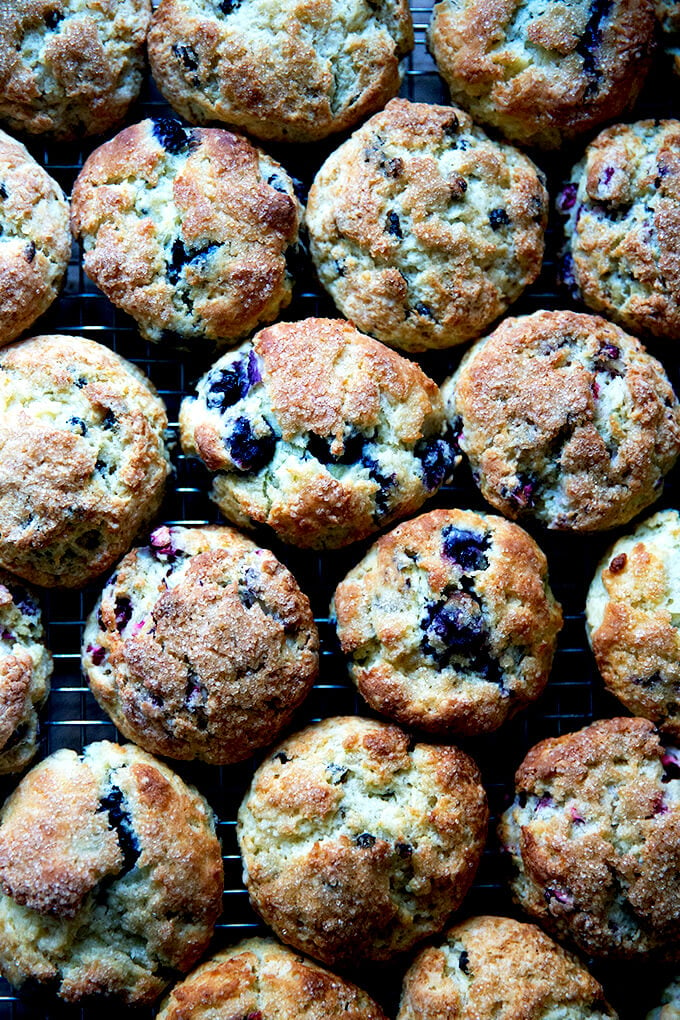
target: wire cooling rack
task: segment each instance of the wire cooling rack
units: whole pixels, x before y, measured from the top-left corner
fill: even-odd
[[[583,613],[585,595],[598,561],[618,533],[592,537],[558,535],[530,529],[548,556],[552,586],[564,609],[565,621],[550,681],[542,699],[495,734],[459,742],[481,765],[492,813],[489,840],[473,887],[457,917],[485,912],[520,917],[508,893],[507,866],[495,837],[496,819],[512,797],[514,771],[529,748],[540,739],[573,731],[595,719],[627,713],[603,688],[586,643]],[[141,341],[133,321],[112,306],[83,273],[79,246],[75,245],[65,286],[59,301],[33,326],[32,333],[59,332],[86,336],[107,345],[139,365],[150,376],[166,402],[174,435],[181,398],[208,365],[186,364],[180,355]],[[40,758],[64,746],[78,750],[91,741],[120,737],[97,704],[81,678],[79,650],[84,622],[102,586],[93,585],[80,592],[45,593],[43,598],[48,644],[55,658],[52,691],[43,721]],[[288,548],[264,533],[259,536],[292,571],[311,600],[323,644],[319,682],[296,717],[294,728],[327,716],[357,712],[372,716],[350,684],[326,614],[331,595],[350,563],[359,562],[370,542],[336,553],[317,554]],[[236,811],[262,755],[243,765],[216,768],[201,764],[171,763],[178,772],[201,789],[217,814],[225,868],[224,911],[213,942],[215,949],[266,930],[250,907],[243,884],[235,830]],[[159,518],[168,524],[219,523],[220,515],[207,496],[210,481],[202,466],[183,457],[177,444],[173,456],[175,471]],[[623,1020],[638,1020],[654,1002],[668,974],[647,965],[590,963]],[[447,102],[447,92],[425,47],[431,5],[412,7],[417,45],[408,63],[401,95],[418,101]],[[70,1007],[51,999],[36,1002],[16,998],[8,984],[0,980],[0,1020],[107,1020],[120,1015],[120,1006]],[[69,193],[82,163],[100,140],[70,145],[23,139],[33,154]],[[513,307],[512,314],[571,305],[554,283],[560,229],[551,222],[542,276]],[[668,117],[678,112],[680,87],[661,60],[630,119],[646,116]],[[406,960],[353,975],[394,1017]],[[308,186],[324,158],[342,139],[336,138],[320,146],[269,148],[276,157]],[[309,265],[297,286],[293,304],[284,314],[286,319],[338,314],[320,290]],[[454,482],[425,507],[456,506],[484,509],[485,505],[464,467]],[[551,198],[586,142],[557,157],[536,157],[548,176]],[[171,112],[148,79],[140,100],[131,111],[125,123]],[[418,357],[425,370],[439,382],[459,363],[460,350]],[[680,361],[671,343],[650,342],[650,350],[664,362],[677,391]],[[678,468],[670,478],[658,508],[680,505]],[[15,778],[0,782],[3,797],[17,783]],[[127,1011],[145,1020],[156,1010],[143,1009]]]

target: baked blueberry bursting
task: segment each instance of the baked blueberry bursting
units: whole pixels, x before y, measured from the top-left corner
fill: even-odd
[[[488,569],[488,559],[485,553],[489,546],[489,535],[478,535],[473,532],[457,528],[453,525],[448,525],[442,531],[444,556],[454,561],[465,571],[480,570]]]
[[[184,45],[176,44],[172,46],[172,52],[182,63],[185,68],[192,71],[197,69],[198,65],[198,59],[193,49]]]
[[[117,630],[121,633],[131,619],[132,611],[132,606],[130,600],[125,597],[116,598],[115,607],[115,622]]]
[[[355,844],[359,847],[363,849],[372,847],[376,842],[376,837],[369,833],[365,832],[355,837]]]
[[[349,465],[357,463],[361,458],[365,446],[369,438],[357,431],[350,431],[343,441],[343,452],[338,455],[331,453],[331,446],[334,437],[322,437],[313,432],[308,433],[307,448],[312,456],[322,464],[331,464]]]
[[[197,146],[198,142],[194,134],[193,130],[184,128],[180,122],[172,118],[158,118],[153,121],[153,133],[165,150],[172,155],[177,155]]]
[[[44,21],[47,28],[51,30],[56,29],[64,17],[63,13],[57,10],[46,11],[44,15]]]
[[[210,243],[200,248],[193,250],[188,250],[182,240],[178,238],[173,243],[170,260],[166,264],[166,272],[167,278],[170,283],[177,283],[184,267],[188,264],[198,262],[208,256],[220,246],[216,243]]]
[[[398,214],[393,211],[388,211],[385,222],[385,232],[390,235],[396,236],[397,238],[402,239],[403,237],[400,220]]]
[[[414,449],[414,456],[421,461],[423,477],[427,489],[431,491],[435,490],[449,478],[455,466],[457,450],[454,434],[451,427],[447,424],[444,434],[437,437],[429,437],[419,440]]]
[[[256,436],[248,418],[241,416],[234,421],[224,440],[225,445],[229,452],[231,458],[238,470],[248,473],[253,473],[258,471],[271,461],[276,447],[277,437],[271,428],[263,436]]]
[[[490,211],[488,216],[490,225],[493,231],[497,231],[503,227],[509,225],[511,221],[505,209],[501,208],[497,208]]]
[[[375,504],[374,518],[377,522],[388,513],[390,506],[390,491],[395,487],[397,480],[395,474],[385,474],[377,460],[370,453],[364,452],[360,463],[369,470],[369,476],[380,486],[374,496]]]
[[[123,793],[118,787],[112,786],[110,792],[100,800],[99,810],[108,812],[109,825],[116,833],[120,849],[123,855],[123,865],[119,875],[123,875],[133,869],[141,852],[132,824],[130,815],[124,806],[125,800]]]
[[[588,87],[585,98],[587,99],[597,92],[599,82],[601,75],[597,53],[602,41],[603,24],[611,10],[612,0],[591,0],[589,18],[584,32],[577,46],[577,52],[582,56],[584,69],[587,75],[595,80]]]
[[[251,388],[261,380],[258,358],[254,351],[250,351],[247,357],[242,357],[234,361],[227,367],[213,373],[209,376],[206,402],[208,409],[223,412],[245,397]]]

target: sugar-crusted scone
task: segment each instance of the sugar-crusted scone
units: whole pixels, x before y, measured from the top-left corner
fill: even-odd
[[[664,479],[680,453],[680,408],[662,365],[647,353],[639,341],[599,317],[564,311],[553,311],[506,319],[492,334],[472,347],[456,372],[442,387],[448,415],[461,448],[467,455],[484,498],[510,518],[536,518],[551,529],[590,531],[623,525],[660,496]]]
[[[161,1007],[157,1020],[214,1020],[218,1017],[242,1017],[246,1020],[367,1020],[387,1020],[382,1010],[369,996],[355,985],[270,939],[252,938],[220,952],[196,969],[186,980],[175,986]]]
[[[224,514],[237,524],[267,523],[286,541],[302,547],[338,547],[366,537],[394,519],[413,512],[448,479],[458,459],[437,386],[416,365],[340,320],[309,319],[294,323],[279,323],[263,330],[238,350],[222,357],[198,383],[197,396],[184,398],[180,412],[181,442],[186,453],[200,457],[214,475],[213,497]]]
[[[588,146],[583,159],[572,169],[570,180],[558,198],[558,209],[566,216],[565,227],[566,240],[562,270],[563,282],[590,307],[631,330],[680,340],[680,257],[677,250],[677,235],[680,224],[680,121],[645,121],[607,128]]]
[[[543,254],[548,201],[542,174],[528,158],[509,145],[490,140],[462,110],[395,99],[358,130],[326,160],[316,176],[309,195],[307,217],[312,255],[321,281],[343,314],[362,330],[391,345],[411,351],[448,347],[480,335],[539,275]]]
[[[17,988],[29,981],[48,986],[69,1002],[96,994],[115,995],[128,1004],[153,1001],[176,975],[187,972],[206,948],[221,908],[223,873],[220,843],[215,834],[212,811],[202,796],[168,768],[133,745],[120,746],[105,742],[88,745],[81,756],[70,750],[58,751],[30,771],[3,808],[0,827],[0,972]]]
[[[85,338],[51,335],[20,341],[0,351],[0,564],[30,582],[45,586],[79,587],[105,570],[128,549],[138,531],[147,525],[159,507],[170,465],[164,437],[167,421],[164,404],[140,370],[104,346]]]
[[[17,583],[16,579],[0,569],[0,773],[21,771],[36,753],[38,745],[38,713],[49,693],[52,659],[45,646],[40,607],[34,594]]]
[[[238,815],[238,837],[244,865],[244,878],[254,907],[282,940],[332,966],[364,959],[386,960],[442,928],[451,912],[459,906],[474,877],[486,836],[488,810],[479,772],[472,759],[456,748],[413,743],[408,734],[396,727],[354,716],[329,718],[290,737],[258,769]]]
[[[680,1020],[680,976],[678,976],[664,989],[661,999],[661,1005],[651,1011],[647,1015],[646,1020]]]
[[[229,527],[184,528],[163,526],[152,533],[149,545],[134,549],[122,559],[89,617],[83,637],[83,667],[95,697],[125,736],[150,752],[178,759],[201,759],[215,765],[245,760],[258,748],[273,743],[309,691],[318,672],[318,636],[309,602],[288,570],[269,552]]]
[[[444,941],[421,951],[405,975],[397,1020],[545,1020],[603,1020],[617,1016],[605,1000],[603,989],[576,957],[559,946],[536,926],[504,917],[482,916],[473,918],[447,931]]]
[[[680,512],[667,509],[644,521],[633,533],[618,540],[599,565],[589,591],[586,605],[587,633],[600,671],[607,686],[632,713],[646,717],[663,726],[664,732],[680,739],[680,631],[677,618],[677,603],[680,584]]]
[[[516,775],[516,800],[502,817],[499,834],[502,843],[511,855],[516,871],[512,889],[520,906],[554,934],[571,941],[587,954],[628,958],[657,954],[680,960],[680,750],[662,744],[652,723],[643,719],[617,718],[596,722],[578,732],[542,741],[530,750]]]
[[[71,138],[101,133],[121,122],[140,90],[144,65],[144,45],[151,14],[150,0],[37,0],[12,0],[3,5],[0,38],[0,119],[6,120],[13,129],[35,133],[50,133],[59,138]]]
[[[413,29],[407,0],[315,0],[248,0],[162,0],[153,17],[148,40],[151,69],[159,88],[174,108],[194,124],[219,120],[244,130],[256,137],[277,141],[312,142],[352,126],[362,118],[380,108],[400,90],[400,61],[413,47]]]
[[[491,731],[540,694],[546,684],[562,621],[562,613],[549,588],[545,555],[525,531],[502,518],[455,509],[441,509],[413,519],[381,538],[338,586],[331,607],[342,649],[347,656],[350,674],[370,706],[405,725],[437,733],[474,734]]]
[[[650,64],[655,33],[655,15],[652,0],[607,0],[538,3],[534,0],[505,0],[497,5],[484,0],[441,0],[435,5],[427,41],[454,102],[459,103],[483,122],[498,128],[508,137],[523,144],[550,149],[621,114],[635,102]]]
[[[218,129],[185,128],[176,120],[164,118],[132,125],[93,152],[75,182],[72,198],[73,230],[83,241],[85,270],[112,301],[135,319],[144,338],[156,342],[162,341],[206,352],[232,344],[264,322],[270,321],[290,302],[293,282],[285,257],[295,254],[302,211],[287,171],[243,137]]]
[[[71,239],[68,204],[60,187],[31,156],[25,147],[0,130],[0,346],[14,339],[48,308],[58,294],[71,252]]]

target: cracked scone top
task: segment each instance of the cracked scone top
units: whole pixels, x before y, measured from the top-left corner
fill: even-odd
[[[171,105],[191,122],[221,121],[238,127],[256,137],[278,141],[312,142],[349,127],[381,107],[400,90],[400,61],[413,47],[413,30],[407,0],[313,0],[248,0],[162,0],[154,14],[148,38],[150,65],[157,84]]]
[[[144,64],[144,45],[151,14],[150,0],[11,0],[2,6],[2,30],[0,34],[0,119],[6,120],[14,129],[37,134],[50,133],[59,138],[72,138],[101,133],[119,123],[140,91]]]
[[[497,916],[479,916],[447,930],[445,940],[421,951],[405,975],[398,1020],[501,1020],[616,1020],[616,1015],[606,1002],[602,988],[575,956],[556,944],[536,926]]]
[[[483,122],[498,128],[508,137],[520,143],[550,149],[621,114],[635,101],[650,65],[655,31],[655,16],[652,0],[580,0],[542,3],[535,0],[503,0],[502,4],[481,0],[441,0],[435,6],[427,40],[439,70],[449,88],[453,102],[460,104]]]
[[[680,121],[647,121],[607,128],[588,146],[583,159],[572,170],[570,180],[558,198],[558,208],[567,218],[565,222],[566,244],[562,280],[594,311],[600,312],[632,331],[680,339],[680,261],[677,238],[680,225]]]
[[[413,743],[408,734],[394,726],[357,717],[329,718],[286,739],[257,771],[238,815],[238,838],[244,864],[244,877],[253,905],[282,940],[330,965],[355,962],[359,959],[386,960],[442,928],[451,912],[459,906],[473,879],[485,841],[488,811],[479,771],[472,759],[456,748]]]
[[[468,456],[475,479],[485,499],[510,518],[535,518],[554,530],[590,531],[623,525],[660,496],[664,479],[680,453],[680,408],[662,365],[647,353],[639,341],[599,317],[564,311],[542,312],[505,320],[492,334],[472,347],[456,373],[441,387],[448,413],[461,450]]]
[[[206,948],[221,908],[223,874],[220,844],[215,834],[212,811],[201,795],[162,764],[133,745],[120,746],[105,742],[88,745],[80,756],[70,750],[60,750],[31,770],[4,806],[0,824],[0,972],[18,989],[27,981],[47,985],[70,1003],[95,994],[115,995],[128,1004],[152,1002],[178,973],[187,972]]]
[[[287,263],[296,253],[302,210],[286,170],[242,136],[218,129],[185,128],[173,118],[147,119],[122,131],[91,154],[75,182],[72,197],[73,232],[83,240],[85,271],[113,302],[134,318],[144,338],[207,353],[234,343],[264,322],[270,321],[290,302],[293,282]]]
[[[455,509],[442,509],[414,518],[380,539],[337,587],[331,607],[343,652],[348,656],[350,674],[370,706],[402,724],[436,733],[476,734],[493,730],[542,692],[547,680],[563,616],[548,585],[546,557],[526,532],[501,518]]]
[[[646,1020],[680,1020],[680,974],[664,989],[661,998],[661,1005],[651,1011],[647,1015]]]
[[[220,952],[198,968],[185,981],[175,986],[161,1007],[157,1020],[214,1020],[218,1017],[241,1017],[245,1020],[347,1020],[387,1020],[379,1006],[357,986],[270,939],[252,938]]]
[[[309,602],[288,570],[269,552],[229,527],[181,528],[160,527],[151,535],[150,544],[133,550],[123,558],[90,615],[83,638],[83,667],[94,695],[124,735],[150,752],[180,759],[198,758],[216,765],[240,761],[261,747],[274,742],[310,689],[318,672],[318,637]]]
[[[680,958],[680,750],[662,744],[652,723],[643,719],[617,718],[596,722],[578,732],[542,741],[530,750],[515,776],[516,794],[514,803],[503,815],[499,831],[501,842],[512,856],[516,873],[513,883],[513,894],[522,908],[556,936],[570,940],[587,955],[632,958],[653,954],[676,960]]]
[[[128,549],[138,531],[151,520],[161,501],[170,464],[164,438],[167,421],[164,404],[141,371],[104,346],[85,338],[54,335],[20,341],[0,351],[0,564],[32,583],[47,586],[79,587],[105,570]]]
[[[184,399],[180,414],[181,440],[185,453],[200,457],[214,474],[213,497],[224,514],[237,524],[266,523],[286,541],[302,547],[337,547],[364,538],[398,517],[414,512],[451,475],[457,459],[438,388],[416,365],[340,320],[309,319],[294,323],[279,323],[263,330],[240,349],[221,358],[198,383],[197,396]]]
[[[542,174],[527,157],[509,145],[490,140],[462,110],[395,99],[359,129],[327,159],[316,176],[309,195],[307,217],[312,254],[320,279],[342,313],[363,331],[392,346],[411,351],[448,347],[480,335],[539,275],[543,254],[548,201]]]

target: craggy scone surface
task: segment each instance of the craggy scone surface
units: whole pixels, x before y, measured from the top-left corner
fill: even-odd
[[[578,960],[555,943],[537,927],[504,917],[483,916],[473,918],[447,931],[445,941],[422,951],[416,958],[405,977],[397,1020],[521,1020],[603,1020],[617,1017],[604,998],[603,989]]]
[[[275,0],[161,0],[149,32],[149,55],[154,78],[170,104],[191,122],[224,121],[260,138],[281,141],[311,142],[348,127],[381,107],[400,90],[400,61],[413,47],[412,19],[406,0]]]
[[[126,1003],[153,1001],[173,977],[173,971],[187,972],[206,948],[220,912],[223,876],[220,844],[215,835],[212,812],[200,794],[154,758],[130,744],[123,747],[105,742],[88,745],[81,756],[70,750],[60,750],[31,770],[4,806],[0,826],[0,972],[17,988],[29,980],[51,985],[65,1000],[74,1001],[95,994],[114,994]]]
[[[76,181],[71,201],[74,234],[83,240],[85,271],[114,303],[135,318],[145,339],[196,349],[203,354],[232,343],[271,319],[290,302],[293,282],[285,258],[296,249],[302,209],[295,195],[292,180],[281,166],[242,136],[218,129],[185,128],[176,119],[162,118],[130,126],[91,153]]]
[[[587,148],[583,160],[573,168],[570,180],[558,199],[558,209],[567,216],[565,224],[566,242],[562,278],[591,307],[635,332],[680,339],[680,126],[677,120],[647,120],[628,125],[617,125],[602,132]]]
[[[528,158],[509,145],[492,141],[459,109],[394,99],[339,147],[321,167],[310,190],[307,213],[312,255],[320,279],[342,313],[362,330],[391,345],[411,351],[444,348],[477,337],[537,278],[542,262],[548,201],[542,175]]]
[[[680,750],[662,744],[652,723],[643,719],[617,718],[596,722],[578,732],[542,741],[530,750],[516,775],[516,800],[503,816],[498,835],[512,857],[516,873],[512,890],[521,907],[554,934],[570,940],[586,954],[630,958],[653,954],[676,960],[680,955]]]
[[[223,356],[198,383],[197,396],[185,398],[180,412],[181,443],[186,453],[200,457],[213,473],[213,497],[226,517],[238,524],[267,523],[286,541],[302,547],[336,547],[364,538],[396,518],[414,512],[450,475],[457,460],[438,387],[414,364],[340,320],[308,319],[294,323],[280,323],[263,330],[237,351]]]
[[[475,345],[442,389],[448,412],[461,449],[466,453],[483,496],[509,518],[535,517],[552,529],[590,531],[624,524],[660,496],[665,474],[672,468],[680,451],[680,408],[661,363],[649,355],[638,341],[602,318],[566,311],[554,311],[507,319],[487,338]]]
[[[83,637],[83,667],[94,695],[124,735],[151,752],[179,759],[199,758],[215,765],[244,760],[258,748],[274,742],[310,689],[318,672],[318,636],[309,602],[288,570],[268,551],[228,527],[183,528],[160,527],[151,536],[149,545],[134,549],[121,561],[92,611]]]
[[[252,938],[220,952],[198,968],[184,981],[176,986],[162,1005],[157,1020],[217,1020],[229,1017],[257,1020],[386,1020],[384,1013],[368,995],[352,983],[332,973],[271,939]]]
[[[680,1020],[680,976],[674,979],[663,991],[661,999],[661,1005],[648,1013],[646,1020]]]
[[[548,586],[546,559],[536,543],[519,527],[501,518],[468,511],[439,509],[408,522],[381,538],[336,589],[330,616],[336,616],[338,636],[352,676],[362,694],[372,707],[406,725],[434,732],[473,734],[493,730],[542,691],[547,680],[563,616]]]
[[[572,2],[529,0],[443,0],[436,4],[427,40],[440,72],[449,87],[452,99],[482,121],[500,129],[506,136],[527,145],[553,149],[569,139],[621,114],[636,99],[650,64],[655,25],[653,0],[576,0]]]
[[[139,369],[107,348],[86,338],[52,335],[20,341],[0,351],[0,564],[37,585],[79,587],[108,568],[130,545],[139,529],[151,519],[161,501],[170,464],[163,436],[168,422],[163,403]]]
[[[239,812],[238,837],[244,864],[244,877],[253,905],[282,940],[328,964],[356,963],[359,959],[386,960],[442,928],[451,912],[459,906],[472,881],[486,837],[488,810],[479,772],[471,758],[455,748],[413,743],[408,734],[396,727],[354,716],[329,718],[290,737],[259,768]]]
[[[71,239],[68,204],[60,187],[32,157],[24,146],[0,130],[0,346],[14,339],[48,308],[58,293],[71,252]]]
[[[140,90],[144,61],[144,43],[151,15],[150,0],[10,0],[2,5],[2,30],[0,34],[0,119],[6,120],[14,130],[36,133],[50,133],[59,138],[71,138],[102,133],[120,122]]]

